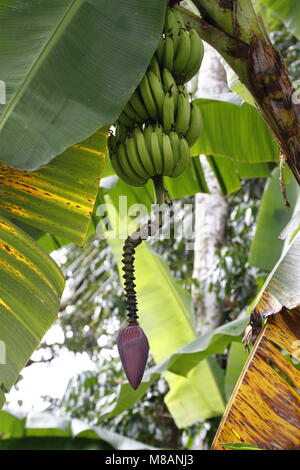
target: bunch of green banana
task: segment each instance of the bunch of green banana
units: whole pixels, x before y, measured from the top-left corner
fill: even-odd
[[[204,53],[204,48],[203,43],[196,30],[187,28],[181,16],[180,12],[176,9],[169,8],[167,11],[164,31],[165,33],[160,42],[156,52],[156,58],[161,68],[168,68],[179,82],[184,83],[190,80],[197,72],[200,68]]]
[[[129,184],[135,186],[142,186],[151,178],[157,175],[176,177],[183,173],[190,161],[190,155],[188,142],[184,137],[180,137],[176,132],[172,131],[168,134],[164,133],[162,126],[158,124],[154,126],[148,125],[143,128],[136,127],[132,132],[127,135],[124,142],[118,141],[117,134],[120,133],[118,127],[115,135],[111,135],[110,140],[110,151],[112,166],[119,177]]]
[[[167,11],[163,35],[157,49],[141,82],[131,97],[118,119],[115,134],[111,135],[109,141],[109,148],[113,167],[118,176],[130,185],[137,186],[142,186],[150,179],[158,175],[173,177],[179,176],[188,166],[190,159],[189,149],[198,139],[202,129],[202,121],[199,107],[194,104],[190,104],[188,92],[183,83],[189,80],[199,69],[203,55],[203,44],[197,32],[193,29],[189,30],[186,26],[179,11],[175,8],[169,8]]]
[[[156,61],[152,60],[152,64],[144,76],[140,84],[134,92],[117,121],[128,128],[131,128],[144,122],[150,121],[154,122],[159,120],[162,115],[162,106],[165,94],[165,90],[160,75],[159,67]]]

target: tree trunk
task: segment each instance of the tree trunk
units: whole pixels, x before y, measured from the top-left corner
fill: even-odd
[[[222,317],[222,311],[219,304],[215,290],[209,290],[209,280],[218,263],[217,248],[222,244],[226,222],[227,206],[225,199],[221,194],[219,185],[207,161],[205,156],[201,156],[201,161],[208,186],[211,194],[202,194],[200,193],[195,196],[195,228],[194,261],[193,278],[197,280],[200,285],[200,289],[194,289],[194,297],[196,312],[196,329],[198,334],[202,334],[216,327],[220,324]],[[199,82],[198,89],[201,94],[217,94],[228,92],[225,70],[220,62],[214,49],[208,45],[205,45],[205,54],[199,77]]]

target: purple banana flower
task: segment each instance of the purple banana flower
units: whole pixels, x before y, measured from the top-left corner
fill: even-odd
[[[136,325],[130,325],[120,330],[119,335],[118,334],[117,344],[122,364],[127,378],[133,389],[137,389],[142,379],[147,361],[149,350],[149,345],[147,337],[141,328]]]

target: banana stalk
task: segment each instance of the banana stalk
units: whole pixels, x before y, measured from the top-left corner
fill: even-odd
[[[177,7],[186,22],[199,33],[200,37],[214,47],[224,58],[236,73],[241,81],[253,96],[259,111],[271,130],[281,150],[282,156],[282,161],[286,161],[300,186],[300,128],[299,105],[293,98],[294,92],[288,73],[287,68],[281,55],[272,45],[267,35],[263,22],[255,13],[251,0],[192,0],[201,16],[196,15],[182,7]]]

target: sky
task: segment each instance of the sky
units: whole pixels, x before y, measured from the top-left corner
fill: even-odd
[[[24,378],[18,382],[6,396],[7,400],[7,406],[11,409],[21,409],[26,412],[32,410],[38,412],[44,411],[48,406],[48,402],[42,399],[43,396],[50,396],[54,398],[62,398],[70,379],[75,375],[83,371],[95,369],[95,364],[90,359],[87,353],[74,353],[67,350],[67,348],[62,348],[57,358],[53,359],[50,363],[42,363],[34,364],[23,369],[20,375]],[[42,341],[48,344],[59,343],[63,343],[64,339],[64,335],[61,328],[58,324],[54,324],[46,334]],[[41,355],[38,351],[33,354],[32,360],[41,360]]]

